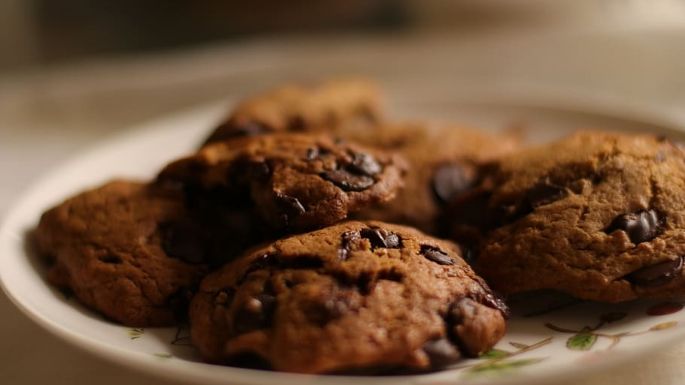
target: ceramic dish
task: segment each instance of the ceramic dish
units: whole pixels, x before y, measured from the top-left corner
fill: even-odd
[[[381,377],[310,376],[268,372],[210,365],[200,362],[189,342],[187,327],[132,329],[109,322],[83,307],[46,283],[43,277],[44,267],[25,242],[25,233],[35,226],[40,215],[44,210],[76,192],[114,177],[149,178],[166,162],[192,150],[224,111],[223,105],[203,108],[156,121],[109,140],[51,171],[24,194],[22,199],[14,205],[0,229],[0,276],[4,290],[16,305],[34,321],[56,335],[92,353],[132,368],[175,379],[207,384],[279,385],[315,383],[319,385],[351,384],[392,385],[419,384],[528,384],[590,373],[595,370],[605,370],[625,360],[635,359],[652,349],[657,349],[685,338],[685,312],[681,301],[639,301],[617,305],[591,303],[544,295],[518,298],[511,304],[514,310],[506,337],[490,352],[478,359],[464,361],[445,371],[425,375]],[[430,102],[422,99],[422,103],[394,107],[405,115],[447,118],[490,129],[515,128],[523,131],[531,141],[545,141],[562,135],[576,128],[595,128],[652,131],[683,139],[683,134],[652,123],[624,119],[594,112],[488,103]]]

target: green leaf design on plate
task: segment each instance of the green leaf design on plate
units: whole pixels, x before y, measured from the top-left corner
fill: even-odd
[[[479,358],[486,359],[490,359],[507,357],[511,354],[510,352],[499,349],[491,349],[491,350],[482,354]]]
[[[573,336],[568,339],[566,345],[568,349],[575,350],[579,350],[583,351],[590,350],[596,341],[597,339],[597,335],[590,333],[586,332],[582,332]]]
[[[531,346],[521,343],[515,342],[511,341],[513,342],[509,342],[510,345],[518,349],[525,349],[530,347]]]
[[[510,360],[487,362],[472,367],[467,371],[472,374],[480,374],[484,373],[491,374],[496,374],[540,362],[544,360],[544,358],[530,358],[526,359]]]
[[[669,322],[665,322],[657,324],[649,328],[650,331],[658,331],[668,329],[677,326],[678,322],[676,321],[671,321]]]
[[[167,353],[153,353],[154,356],[158,358],[164,359],[168,359],[174,357],[171,354]]]
[[[140,338],[144,333],[144,328],[130,328],[127,333],[130,339],[133,340]]]

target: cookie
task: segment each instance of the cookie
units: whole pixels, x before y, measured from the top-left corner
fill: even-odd
[[[584,299],[612,302],[626,301],[641,297],[663,297],[685,293],[685,278],[682,270],[685,242],[685,160],[682,150],[670,142],[646,135],[628,135],[594,132],[582,132],[557,142],[529,149],[503,158],[485,172],[486,176],[473,192],[455,200],[449,212],[455,237],[459,239],[472,238],[480,232],[482,238],[475,264],[477,271],[497,290],[508,294],[541,289],[556,289]]]
[[[204,145],[237,137],[250,136],[274,132],[335,132],[347,126],[360,126],[365,127],[379,121],[381,116],[381,96],[376,86],[369,81],[349,79],[345,80],[335,80],[313,85],[286,85],[257,95],[238,104],[229,116],[210,135]]]
[[[170,325],[185,317],[189,300],[194,288],[206,272],[201,256],[194,249],[182,246],[187,241],[169,237],[168,229],[188,221],[182,195],[176,190],[168,190],[137,182],[113,181],[101,187],[81,193],[44,213],[34,234],[38,251],[47,257],[51,264],[47,278],[53,284],[71,291],[79,301],[109,318],[128,326],[153,326]]]
[[[308,233],[285,238],[251,252],[206,277],[191,304],[190,313],[192,342],[206,361],[232,365],[266,367],[280,371],[307,373],[384,373],[435,370],[459,361],[463,357],[474,357],[490,349],[504,334],[506,307],[462,259],[457,245],[427,236],[412,228],[372,221],[364,222],[350,221]]]
[[[470,190],[476,181],[479,165],[514,150],[519,145],[519,139],[513,135],[489,133],[462,127],[441,124],[419,123],[405,123],[380,125],[371,130],[361,131],[349,130],[342,136],[366,145],[374,146],[401,154],[410,163],[405,179],[405,186],[392,201],[376,207],[363,210],[354,216],[359,219],[375,219],[383,221],[411,225],[425,232],[434,233],[438,231],[438,218],[448,202],[456,196]]]
[[[351,213],[371,205],[391,200],[402,185],[402,178],[405,168],[404,161],[398,156],[335,140],[327,136],[307,134],[281,133],[234,139],[216,143],[204,148],[197,153],[168,165],[159,175],[158,180],[165,183],[178,183],[192,189],[206,191],[218,191],[224,195],[224,201],[239,207],[251,206],[260,217],[274,229],[283,232],[299,231],[321,227],[341,221]]]

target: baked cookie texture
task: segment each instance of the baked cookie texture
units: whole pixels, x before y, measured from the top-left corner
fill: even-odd
[[[376,85],[370,81],[359,79],[340,79],[309,85],[297,84],[287,85],[263,92],[238,104],[228,117],[213,131],[205,142],[207,144],[238,137],[249,136],[275,132],[333,132],[349,127],[365,127],[381,120],[382,95]]]
[[[305,373],[380,373],[400,370],[419,371],[432,370],[454,363],[464,356],[474,357],[490,349],[504,335],[506,307],[460,257],[459,247],[451,242],[432,238],[412,228],[372,221],[366,222],[350,221],[312,232],[288,237],[252,251],[205,278],[191,304],[190,315],[192,340],[204,359],[210,362],[246,366],[270,367],[275,370]]]
[[[366,131],[346,130],[344,137],[359,143],[399,153],[408,161],[409,167],[405,177],[405,186],[392,201],[378,206],[363,210],[353,217],[361,219],[372,219],[414,226],[425,232],[435,233],[439,230],[437,224],[441,213],[453,198],[471,189],[477,181],[477,171],[481,164],[513,151],[519,146],[520,139],[516,135],[494,134],[463,127],[443,124],[422,122],[424,123],[387,123]]]
[[[186,212],[180,192],[138,182],[114,181],[100,187],[81,193],[44,213],[34,234],[38,250],[52,262],[48,272],[48,280],[55,285],[72,291],[77,299],[111,319],[128,326],[152,326],[171,325],[184,318],[192,292],[206,272],[202,259],[195,251],[172,246],[176,241],[169,239],[167,229],[180,221],[186,221]]]
[[[406,166],[402,157],[333,139],[324,135],[284,133],[241,138],[216,143],[205,147],[195,154],[170,164],[159,174],[158,179],[161,183],[177,183],[194,190],[219,192],[226,204],[240,207],[251,206],[272,229],[279,233],[299,231],[326,226],[343,220],[351,213],[371,205],[391,200],[403,184],[402,179]]]
[[[557,142],[522,151],[503,158],[491,166],[475,190],[454,200],[447,215],[456,239],[469,240],[482,235],[474,267],[496,290],[508,294],[541,289],[556,289],[584,299],[612,302],[625,301],[641,297],[663,297],[681,294],[685,291],[685,281],[682,268],[685,248],[685,157],[680,147],[666,140],[646,135],[625,135],[613,133],[581,132]]]

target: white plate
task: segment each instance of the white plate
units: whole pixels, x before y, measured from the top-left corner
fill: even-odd
[[[34,226],[43,211],[74,193],[114,177],[150,177],[166,162],[193,149],[224,110],[223,106],[211,106],[154,122],[107,141],[55,169],[37,183],[14,206],[0,230],[0,276],[4,290],[16,305],[34,321],[65,340],[95,354],[136,369],[171,378],[208,384],[301,385],[308,382],[322,385],[345,384],[472,384],[486,382],[490,384],[525,384],[569,377],[607,368],[625,360],[637,358],[650,350],[663,347],[685,337],[685,311],[678,311],[682,306],[679,300],[667,306],[653,301],[640,301],[618,305],[575,303],[547,313],[531,316],[525,314],[553,307],[559,299],[539,297],[512,304],[515,312],[509,323],[509,332],[489,358],[465,361],[453,369],[427,375],[380,377],[308,376],[231,368],[201,363],[187,342],[187,330],[170,328],[132,329],[107,322],[45,283],[41,262],[31,254],[24,242],[25,232]],[[394,107],[404,115],[456,118],[470,125],[496,129],[523,125],[533,141],[547,140],[579,127],[597,127],[622,130],[649,130],[683,138],[683,134],[652,123],[619,118],[595,112],[580,112],[567,109],[516,106],[484,102],[463,102],[420,98]],[[669,314],[648,316],[649,309],[671,310]],[[603,317],[606,321],[597,330],[581,332],[585,327],[595,328]]]

